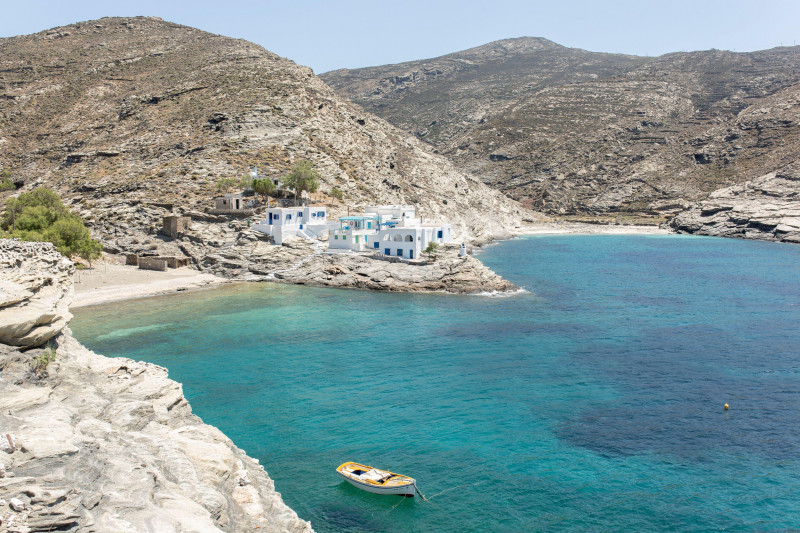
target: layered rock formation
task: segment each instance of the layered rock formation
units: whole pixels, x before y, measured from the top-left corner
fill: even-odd
[[[590,215],[598,218],[621,215],[647,216],[662,220],[706,197],[712,191],[765,175],[797,159],[800,154],[800,47],[787,47],[751,53],[736,53],[717,50],[669,54],[654,58],[599,54],[562,47],[544,39],[525,38],[505,40],[435,59],[363,69],[330,72],[320,76],[343,95],[429,143],[461,168],[531,207],[556,215]]]
[[[416,263],[412,263],[376,255],[350,254],[318,254],[290,269],[274,273],[275,278],[287,282],[350,288],[402,292],[492,293],[517,291],[519,288],[491,271],[478,260],[470,256],[458,257],[458,245],[448,245],[440,248],[435,257]]]
[[[69,311],[72,289],[74,265],[63,257],[51,243],[31,243],[0,239],[0,343],[24,347],[40,346],[62,331],[72,316]]]
[[[241,176],[254,165],[265,176],[283,176],[299,160],[310,159],[321,173],[321,188],[314,200],[328,204],[333,216],[363,204],[414,203],[425,220],[450,220],[460,240],[486,240],[507,235],[509,230],[534,216],[476,179],[455,169],[451,163],[412,137],[340,97],[309,70],[251,43],[219,36],[152,18],[104,18],[25,36],[0,39],[0,167],[27,188],[41,183],[55,188],[87,220],[91,230],[109,248],[122,248],[127,242],[154,237],[162,215],[204,211],[213,206],[217,179]],[[328,195],[335,186],[344,193],[344,203]]]
[[[164,368],[123,358],[107,358],[83,348],[66,329],[52,340],[52,348],[22,350],[0,343],[0,500],[6,501],[0,509],[0,530],[14,532],[59,531],[167,532],[248,531],[311,531],[310,524],[299,519],[282,501],[266,471],[215,428],[206,425],[193,414],[180,385],[169,379]],[[35,294],[57,285],[66,301],[70,300],[70,279],[62,275],[62,262],[53,262],[52,248],[45,244],[2,242],[3,250],[21,257],[29,275],[28,291]]]
[[[741,184],[715,191],[706,199],[674,218],[670,223],[671,227],[680,232],[725,237],[734,237],[796,243],[800,243],[800,163],[794,163],[779,170]]]

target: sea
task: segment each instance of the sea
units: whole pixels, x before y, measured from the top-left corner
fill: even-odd
[[[728,531],[800,531],[800,246],[677,235],[551,235],[523,237],[486,246],[478,255],[485,264],[525,290],[512,296],[386,293],[265,283],[241,283],[214,289],[77,309],[71,327],[78,340],[98,353],[152,362],[167,368],[172,379],[181,382],[195,414],[218,428],[265,467],[286,503],[319,532]],[[414,477],[426,499],[375,495],[351,487],[335,473],[336,466],[350,460]]]

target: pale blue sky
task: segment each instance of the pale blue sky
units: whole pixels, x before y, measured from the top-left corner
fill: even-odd
[[[588,1],[566,0],[535,1],[509,0],[478,1],[394,0],[285,1],[195,0],[115,0],[1,0],[0,37],[32,33],[65,24],[108,16],[150,15],[215,33],[250,40],[280,55],[313,68],[316,74],[338,68],[354,68],[434,57],[500,39],[523,36],[545,37],[562,45],[596,51],[648,55],[715,48],[747,52],[800,42],[800,0],[749,1],[739,0],[658,0]]]

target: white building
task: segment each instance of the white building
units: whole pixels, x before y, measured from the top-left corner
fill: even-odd
[[[377,215],[380,219],[382,223],[390,222],[394,222],[398,225],[418,225],[416,217],[416,208],[411,205],[378,205],[376,206],[366,206],[364,210],[366,214],[373,215]]]
[[[415,206],[403,205],[389,205],[387,206],[366,206],[364,215],[342,217],[338,229],[331,230],[329,240],[329,251],[336,252],[349,250],[354,252],[373,251],[386,255],[406,259],[418,259],[430,242],[445,243],[452,241],[452,229],[450,224],[433,224],[423,225],[416,216]]]
[[[218,214],[243,212],[249,209],[253,209],[256,205],[255,199],[246,197],[241,193],[228,193],[221,197],[215,198],[215,209],[213,209],[211,213]]]
[[[300,206],[287,208],[271,207],[266,209],[266,219],[258,222],[251,228],[271,236],[277,244],[282,244],[286,238],[294,236],[311,239],[316,238],[325,238],[330,230],[330,225],[327,220],[326,206]]]
[[[334,251],[341,251],[345,250],[358,251],[363,251],[374,248],[373,242],[376,241],[378,232],[380,227],[380,217],[373,214],[367,214],[360,216],[353,216],[343,217],[339,219],[339,228],[331,231],[329,237],[329,250]]]
[[[397,257],[410,260],[419,258],[430,242],[436,242],[440,244],[452,242],[452,229],[450,224],[441,224],[439,225],[424,225],[406,227],[402,226],[388,227],[381,229],[372,247],[383,255]]]

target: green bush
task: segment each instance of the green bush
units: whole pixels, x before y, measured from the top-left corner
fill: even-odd
[[[80,217],[70,212],[63,204],[57,194],[48,188],[40,187],[29,193],[23,193],[17,198],[9,198],[6,203],[6,207],[0,219],[0,228],[2,228],[4,237],[14,237],[25,241],[44,242],[52,242],[61,253],[68,257],[78,256],[89,262],[99,257],[103,246],[92,238]]]
[[[47,368],[49,364],[55,360],[56,356],[56,350],[52,345],[48,345],[46,349],[41,353],[33,357],[31,361],[31,366],[34,373],[41,375]]]
[[[342,190],[338,187],[333,187],[330,192],[329,195],[334,198],[335,198],[340,201],[344,201],[344,194]]]
[[[11,179],[11,172],[7,169],[0,172],[0,191],[15,190],[16,186]]]

